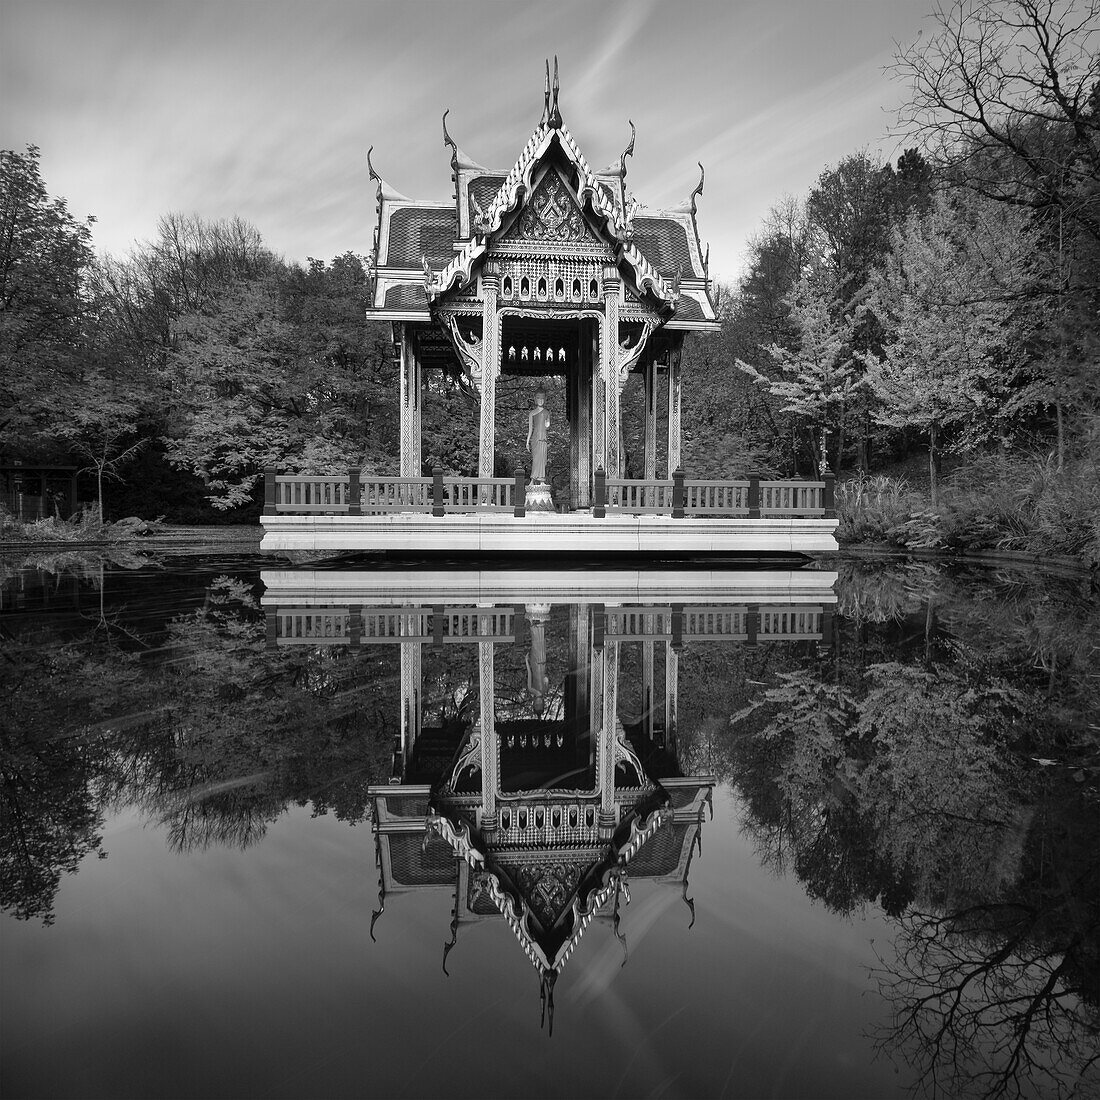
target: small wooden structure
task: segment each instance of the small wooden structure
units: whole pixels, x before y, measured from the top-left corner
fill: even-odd
[[[836,549],[832,481],[699,480],[681,466],[681,360],[686,334],[718,330],[707,251],[702,248],[696,217],[703,178],[679,207],[655,211],[642,206],[626,187],[626,159],[633,154],[634,135],[614,165],[593,171],[560,116],[556,62],[553,86],[547,73],[542,117],[510,169],[497,171],[478,164],[442,129],[451,154],[453,202],[414,201],[394,190],[367,161],[377,190],[371,318],[391,322],[400,383],[400,461],[395,477],[364,476],[358,468],[326,476],[267,472],[263,550],[458,550],[726,552],[810,552]],[[524,470],[500,470],[496,448],[498,380],[502,374],[564,379],[569,454],[549,456],[568,469],[568,488],[551,505],[544,482],[529,483]],[[426,371],[462,372],[480,397],[477,477],[456,477],[422,469],[422,421]],[[643,477],[625,478],[621,396],[630,374],[641,376],[645,395]],[[662,391],[667,415],[657,417]]]
[[[3,494],[1,503],[18,519],[27,522],[54,516],[66,519],[78,510],[77,483],[78,468],[74,466],[42,466],[27,464],[0,465],[0,482]]]

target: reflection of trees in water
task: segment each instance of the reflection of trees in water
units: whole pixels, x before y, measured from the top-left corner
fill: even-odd
[[[50,919],[60,878],[100,845],[104,812],[111,805],[137,804],[166,827],[171,845],[185,851],[213,844],[253,844],[290,804],[311,805],[314,814],[332,812],[342,820],[361,821],[368,811],[367,786],[387,772],[396,716],[397,653],[336,647],[290,647],[267,651],[265,625],[249,585],[225,576],[207,587],[204,606],[169,620],[163,632],[137,646],[133,632],[90,630],[76,640],[61,642],[42,629],[4,646],[4,706],[0,720],[0,888],[3,907],[20,917]]]
[[[894,958],[882,958],[878,986],[894,1007],[894,1027],[879,1037],[883,1047],[917,1068],[923,1089],[935,1095],[1011,1095],[1036,1089],[1057,1091],[1095,1073],[1100,931],[1095,731],[1086,730],[1096,697],[1094,607],[1081,603],[1072,585],[1031,585],[1030,597],[1011,575],[995,574],[985,583],[901,566],[892,579],[874,571],[866,602],[860,586],[870,567],[860,563],[843,573],[839,600],[849,617],[839,624],[837,651],[778,669],[737,714],[721,749],[749,810],[746,825],[766,862],[797,874],[811,894],[844,913],[873,900],[898,919]],[[1036,755],[1053,764],[1048,771],[1036,766]]]
[[[878,1036],[883,1047],[917,1066],[929,1094],[1007,1096],[1032,1089],[1055,1095],[1070,1092],[1093,1095],[1098,1084],[1096,1036],[1100,1020],[1100,937],[1100,880],[1095,799],[1081,798],[1079,788],[1070,777],[1041,775],[1031,786],[1032,826],[1022,850],[1017,878],[996,891],[978,892],[945,907],[914,906],[901,922],[892,952],[876,974],[880,990],[893,1006],[893,1026]]]

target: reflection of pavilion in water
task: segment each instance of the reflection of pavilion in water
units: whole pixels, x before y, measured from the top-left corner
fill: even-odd
[[[701,642],[823,641],[831,636],[834,573],[728,574],[707,592],[680,584],[676,602],[656,602],[641,589],[622,603],[552,602],[513,586],[479,587],[479,602],[442,601],[463,587],[453,582],[396,606],[381,599],[385,579],[375,577],[375,592],[357,590],[354,574],[316,573],[321,590],[295,580],[301,573],[266,574],[269,642],[274,645],[400,645],[401,719],[389,785],[371,787],[380,881],[380,908],[401,891],[437,887],[454,890],[451,935],[443,965],[463,923],[504,917],[540,976],[542,995],[552,1014],[553,985],[586,928],[595,918],[607,921],[619,937],[619,911],[629,876],[675,887],[695,916],[687,876],[714,784],[713,776],[683,776],[677,754],[679,667],[682,648]],[[477,706],[444,713],[430,696],[439,684],[439,668],[466,646],[477,646]],[[738,592],[730,577],[748,578]]]

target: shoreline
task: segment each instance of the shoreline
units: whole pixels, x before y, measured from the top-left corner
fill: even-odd
[[[200,550],[208,546],[226,547],[235,546],[259,554],[263,528],[257,527],[181,527],[148,536],[111,540],[39,541],[0,541],[0,555],[51,552],[89,552],[146,548],[151,550],[186,549]],[[965,564],[1036,566],[1046,572],[1087,577],[1097,568],[1076,557],[1043,555],[1021,551],[970,551],[963,553],[901,548],[887,544],[841,543],[837,551],[810,555],[816,561],[849,557],[904,559]]]

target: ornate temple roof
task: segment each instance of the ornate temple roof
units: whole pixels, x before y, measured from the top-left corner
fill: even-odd
[[[373,251],[374,289],[371,315],[378,319],[430,321],[435,306],[456,292],[477,296],[479,266],[517,219],[539,185],[543,165],[550,160],[568,173],[570,195],[580,205],[585,221],[605,246],[608,260],[617,265],[624,280],[624,293],[646,301],[669,329],[712,329],[716,324],[706,255],[702,249],[696,221],[696,199],[702,191],[702,180],[681,207],[664,210],[644,208],[626,188],[626,158],[633,154],[634,135],[615,166],[594,172],[560,117],[556,62],[552,98],[548,66],[543,115],[510,170],[489,169],[473,160],[452,138],[443,117],[444,144],[450,149],[454,202],[416,201],[393,190],[375,169],[368,151],[368,168],[377,188],[377,220]]]

